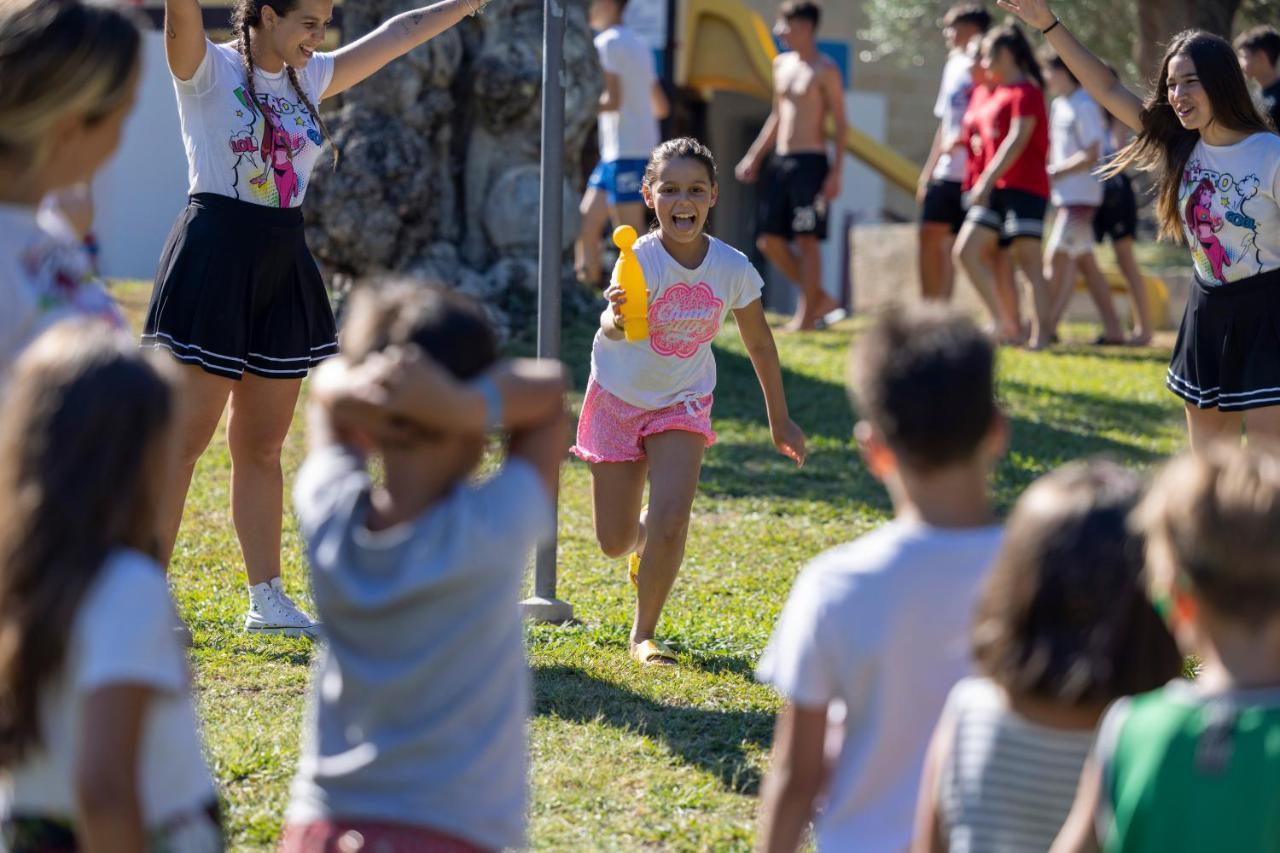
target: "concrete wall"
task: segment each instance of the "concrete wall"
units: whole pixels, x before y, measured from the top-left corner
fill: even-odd
[[[188,185],[187,168],[172,81],[165,60],[163,34],[157,31],[144,33],[143,72],[136,106],[126,125],[119,151],[94,180],[95,228],[102,250],[100,261],[103,273],[110,277],[151,279],[154,275],[166,235],[185,204]]]

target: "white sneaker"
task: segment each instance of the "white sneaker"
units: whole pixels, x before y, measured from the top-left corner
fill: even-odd
[[[245,629],[250,632],[280,634],[288,636],[303,636],[313,639],[318,639],[320,624],[298,607],[284,592],[280,578],[276,577],[269,582],[249,587],[250,606],[245,618]]]

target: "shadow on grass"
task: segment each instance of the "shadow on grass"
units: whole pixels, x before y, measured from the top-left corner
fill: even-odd
[[[784,362],[782,369],[783,381],[790,415],[809,435],[849,441],[853,431],[853,417],[847,393],[843,385],[818,379],[789,369]],[[742,354],[714,347],[718,376],[713,419],[733,419],[767,426],[767,416],[763,398],[750,358]]]
[[[747,745],[766,748],[771,742],[774,719],[772,714],[760,711],[725,711],[673,706],[661,703],[573,667],[551,666],[534,669],[535,714],[580,723],[601,722],[663,743],[684,762],[714,774],[726,790],[745,795],[755,795],[759,790],[760,773],[746,749]]]
[[[1049,356],[1080,356],[1115,361],[1121,361],[1133,363],[1144,362],[1167,364],[1170,358],[1169,349],[1154,347],[1142,347],[1098,346],[1091,343],[1079,342],[1072,342],[1050,348],[1043,353]]]

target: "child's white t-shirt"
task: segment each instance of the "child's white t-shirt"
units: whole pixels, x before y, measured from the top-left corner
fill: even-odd
[[[973,89],[972,76],[973,59],[965,50],[952,51],[945,65],[941,83],[934,109],[934,115],[940,120],[942,149],[931,177],[935,180],[963,182],[965,175],[968,153],[968,148],[960,139],[962,121]]]
[[[184,144],[189,162],[189,194],[212,193],[270,207],[300,207],[324,140],[319,126],[288,80],[287,68],[273,74],[255,68],[255,85],[260,105],[271,112],[274,132],[265,135],[263,114],[250,106],[244,67],[235,44],[206,42],[205,57],[190,81],[174,80]],[[298,84],[317,108],[334,75],[333,54],[315,53],[305,68],[297,71]]]
[[[95,690],[116,685],[142,685],[154,691],[145,713],[138,757],[138,783],[143,822],[150,830],[178,817],[201,814],[217,798],[213,782],[203,758],[185,651],[173,629],[179,624],[162,568],[150,558],[138,552],[120,548],[109,556],[83,599],[72,624],[63,672],[46,687],[39,709],[41,745],[19,765],[0,775],[0,816],[23,815],[71,819],[76,813],[75,772],[85,701]]]
[[[899,520],[816,558],[805,568],[794,585],[757,672],[759,679],[775,686],[792,704],[804,708],[828,707],[832,721],[844,730],[816,830],[818,845],[823,850],[888,852],[906,850],[910,844],[915,805],[928,742],[951,687],[970,672],[969,629],[980,585],[1002,542],[1002,528],[944,529]]]
[[[665,249],[657,232],[640,237],[633,247],[643,269],[649,294],[649,338],[642,341],[611,340],[599,331],[595,337],[592,354],[592,377],[602,388],[630,405],[647,410],[657,410],[710,395],[716,386],[716,368],[711,344],[729,312],[746,307],[760,298],[764,281],[746,256],[716,238],[708,236],[710,244],[702,264],[694,271],[680,265]]]
[[[1199,141],[1190,155],[1179,192],[1179,208],[1198,279],[1209,284],[1229,283],[1280,268],[1280,136],[1273,133],[1256,133],[1233,145],[1215,146]]]
[[[603,71],[618,75],[621,85],[621,109],[599,112],[598,123],[600,156],[603,163],[623,159],[647,160],[659,141],[658,123],[652,111],[651,94],[656,77],[654,57],[648,45],[629,27],[615,26],[602,31],[593,39]]]
[[[1053,102],[1050,114],[1050,165],[1059,164],[1091,146],[1097,144],[1099,161],[1105,152],[1107,133],[1101,110],[1083,87],[1079,87],[1071,95],[1057,97]],[[1058,207],[1069,205],[1096,206],[1101,204],[1104,184],[1090,171],[1083,171],[1052,178],[1051,201]]]
[[[0,321],[0,388],[23,348],[44,330],[60,320],[75,316],[100,318],[113,327],[124,329],[125,323],[117,307],[93,272],[92,263],[82,245],[46,229],[38,220],[36,207],[0,204]]]

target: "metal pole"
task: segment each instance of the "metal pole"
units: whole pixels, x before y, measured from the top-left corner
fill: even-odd
[[[538,291],[539,296],[537,354],[541,358],[558,358],[560,350],[561,296],[563,260],[564,102],[562,53],[565,27],[564,0],[544,0],[544,28],[543,43],[539,268]],[[572,618],[572,605],[556,598],[557,566],[557,544],[554,535],[550,542],[538,550],[536,557],[534,596],[522,602],[523,614],[538,621],[563,622]]]

